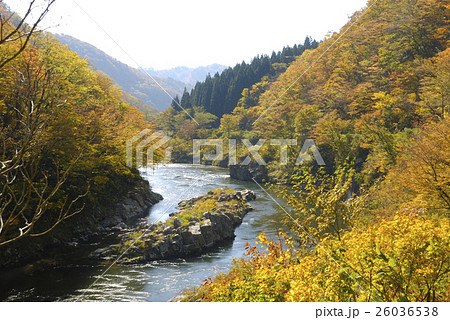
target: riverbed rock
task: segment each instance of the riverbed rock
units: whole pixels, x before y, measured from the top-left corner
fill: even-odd
[[[267,170],[265,166],[261,165],[254,161],[252,161],[247,165],[229,165],[229,172],[231,178],[243,181],[251,181],[255,180],[258,182],[262,182],[268,179],[268,174]]]
[[[245,214],[253,209],[247,202],[256,198],[254,192],[249,190],[238,191],[238,192],[220,191],[207,194],[203,196],[180,202],[180,212],[174,213],[167,223],[160,222],[149,226],[141,225],[137,228],[124,234],[121,239],[121,243],[101,251],[100,259],[124,253],[125,263],[140,263],[155,260],[188,257],[199,255],[229,239],[233,239],[235,229],[242,221]],[[184,222],[176,216],[182,214],[186,217],[186,212],[191,212],[205,200],[214,201],[218,204],[210,210],[188,218],[184,217]],[[134,240],[133,248],[127,249]],[[139,238],[135,240],[138,234]]]
[[[173,221],[173,228],[175,229],[179,229],[177,228],[181,227],[182,223],[181,222],[178,218],[175,218]]]

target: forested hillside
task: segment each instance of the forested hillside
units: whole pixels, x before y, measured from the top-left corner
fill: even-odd
[[[260,94],[269,88],[270,83],[274,82],[298,56],[308,49],[317,47],[318,43],[307,36],[303,45],[287,46],[280,51],[272,53],[270,57],[265,55],[256,57],[249,63],[242,62],[234,67],[225,69],[221,74],[217,73],[212,77],[208,75],[204,82],[198,82],[191,92],[185,91],[181,98],[175,97],[170,108],[159,114],[158,119],[159,125],[172,136],[172,162],[187,162],[192,161],[192,139],[205,139],[213,137],[231,138],[236,137],[254,138],[255,134],[251,131],[250,122],[251,116],[247,115],[240,119],[236,119],[235,115],[253,111],[258,103],[258,98]],[[236,131],[230,136],[230,129]],[[245,131],[238,131],[240,126]]]
[[[437,121],[446,117],[448,113],[448,49],[449,33],[448,1],[380,1],[362,17],[362,12],[355,13],[348,24],[342,28],[341,33],[354,23],[342,39],[335,44],[326,54],[322,55],[341,34],[337,34],[331,39],[321,44],[317,50],[307,52],[297,60],[259,98],[258,105],[253,111],[257,120],[251,129],[266,137],[289,138],[293,135],[300,138],[312,137],[319,143],[329,163],[342,164],[348,158],[365,162],[365,169],[368,174],[383,172],[395,162],[400,150],[399,143],[413,133],[414,129],[430,121]],[[302,72],[314,63],[314,67],[301,77]],[[286,93],[284,89],[293,84]]]
[[[127,93],[135,97],[144,102],[144,104],[136,104],[136,101],[128,100],[127,101],[139,107],[139,110],[145,113],[156,113],[155,107],[159,111],[163,111],[169,107],[173,96],[181,94],[186,86],[184,82],[178,81],[173,79],[154,76],[154,78],[161,86],[161,87],[144,72],[129,66],[108,55],[94,46],[67,35],[56,34],[55,36],[59,39],[61,43],[68,45],[69,49],[77,53],[82,57],[88,60],[93,67],[103,72],[110,77]]]
[[[92,208],[106,203],[112,203],[121,196],[131,190],[142,181],[137,171],[125,166],[125,141],[145,127],[149,129],[153,126],[143,120],[144,115],[134,107],[127,104],[121,99],[122,93],[110,78],[97,74],[88,67],[88,62],[69,50],[50,34],[37,31],[36,27],[24,26],[20,17],[11,14],[1,2],[0,70],[0,248],[23,238],[34,238],[53,230],[59,223],[76,214],[82,215],[87,211],[94,215]],[[29,14],[35,8],[30,4]],[[25,245],[32,248],[33,241]],[[41,18],[47,13],[44,9]],[[12,19],[19,23],[12,24]],[[92,218],[86,218],[86,223]]]
[[[180,105],[183,109],[188,109],[194,106],[202,106],[206,112],[210,113],[220,118],[224,114],[228,114],[232,112],[241,96],[242,90],[250,87],[261,80],[265,76],[284,71],[288,64],[293,61],[306,50],[317,47],[317,42],[311,40],[307,37],[303,45],[287,46],[277,53],[273,52],[270,57],[265,55],[255,57],[249,64],[243,62],[237,65],[232,68],[230,67],[222,71],[222,73],[217,73],[212,77],[208,75],[205,81],[197,83],[190,93],[186,91],[182,95],[181,100],[172,102],[172,106]]]
[[[247,245],[247,257],[236,261],[230,272],[205,281],[197,290],[187,292],[183,299],[211,301],[448,301],[450,280],[449,254],[450,250],[450,139],[449,109],[450,105],[450,3],[445,0],[370,0],[365,9],[355,13],[341,31],[322,43],[314,50],[307,50],[273,81],[264,81],[242,91],[242,97],[231,114],[222,116],[220,128],[209,132],[211,136],[252,139],[253,144],[259,139],[314,139],[327,166],[320,168],[315,161],[301,167],[294,164],[302,144],[289,147],[290,162],[284,166],[279,163],[280,147],[265,143],[258,151],[268,163],[269,180],[288,182],[292,189],[274,188],[293,208],[289,216],[281,212],[292,234],[280,233],[280,242],[269,241],[263,233],[259,239],[265,250]],[[241,148],[238,153],[245,155],[249,153]],[[205,136],[203,128],[198,131]]]
[[[296,139],[302,141],[310,137],[317,143],[329,170],[335,169],[338,165],[351,160],[363,165],[364,179],[373,179],[385,173],[399,155],[400,144],[411,137],[416,129],[429,122],[445,118],[448,113],[449,90],[448,85],[448,6],[446,1],[415,1],[396,4],[390,1],[381,1],[366,13],[357,12],[343,29],[314,50],[307,50],[298,58],[280,53],[271,57],[261,57],[250,64],[241,64],[197,85],[190,94],[186,91],[179,103],[196,120],[196,112],[207,112],[216,122],[209,121],[211,127],[220,121],[220,127],[204,132],[204,116],[200,116],[198,124],[179,109],[171,108],[161,115],[161,125],[181,139],[185,136],[186,144],[191,138],[211,136],[230,138]],[[259,151],[268,162],[274,179],[282,178],[294,169],[294,163],[302,145],[290,146],[291,162],[286,166],[277,166],[279,148],[271,146],[267,143]],[[249,78],[234,75],[250,74],[250,70],[267,71],[265,76]],[[306,43],[296,49],[302,51],[311,44]],[[221,97],[216,103],[215,96]]]

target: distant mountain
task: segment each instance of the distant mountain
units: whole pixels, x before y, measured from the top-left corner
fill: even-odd
[[[167,109],[170,105],[172,100],[171,98],[182,94],[186,85],[184,82],[176,80],[152,75],[159,85],[146,74],[119,61],[92,45],[77,39],[68,35],[56,34],[55,36],[63,44],[68,45],[69,49],[76,52],[82,57],[88,60],[94,69],[100,70],[111,78],[127,93],[132,96],[124,95],[126,101],[134,104],[140,110],[145,113],[152,113],[156,111],[155,108],[160,111]]]
[[[187,85],[194,86],[197,82],[205,80],[208,74],[212,76],[216,74],[216,73],[220,73],[228,67],[223,65],[217,64],[211,64],[211,65],[194,68],[189,68],[184,66],[176,67],[171,69],[161,70],[156,70],[152,68],[144,69],[149,75],[161,77],[170,78],[181,81],[187,84]]]

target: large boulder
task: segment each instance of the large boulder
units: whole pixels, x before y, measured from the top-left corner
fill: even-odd
[[[251,181],[256,180],[257,182],[261,182],[268,179],[268,174],[267,170],[265,166],[260,165],[254,161],[252,161],[247,165],[230,165],[229,170],[230,176],[231,178],[243,181]]]

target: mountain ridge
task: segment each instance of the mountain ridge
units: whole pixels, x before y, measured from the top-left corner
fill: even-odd
[[[208,75],[208,74],[213,75],[217,73],[221,74],[220,73],[227,68],[227,66],[215,63],[208,65],[204,66],[200,66],[195,68],[184,66],[178,66],[173,68],[160,70],[152,68],[143,68],[147,73],[153,76],[172,78],[172,79],[184,82],[188,85],[193,86],[198,82],[204,81]]]
[[[124,91],[143,102],[137,107],[144,113],[154,113],[154,107],[159,111],[163,111],[169,107],[173,97],[182,93],[186,86],[185,83],[169,78],[164,78],[155,76],[149,77],[149,75],[120,61],[104,52],[93,45],[65,34],[53,34],[62,44],[67,45],[70,49],[89,61],[90,65],[95,69],[99,70],[115,81]]]

